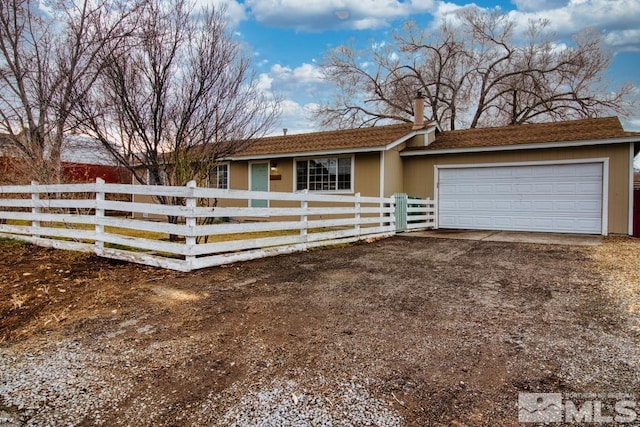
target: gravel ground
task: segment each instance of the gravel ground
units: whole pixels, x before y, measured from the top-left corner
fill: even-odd
[[[398,237],[378,242],[272,258],[187,274],[125,264],[82,255],[18,245],[0,245],[4,256],[15,261],[0,268],[0,426],[47,425],[392,426],[461,425],[496,426],[517,424],[518,392],[590,393],[595,392],[636,393],[640,390],[640,336],[630,298],[637,298],[633,277],[639,267],[627,253],[640,248],[634,239],[608,239],[600,249],[576,247]]]
[[[603,245],[592,248],[590,255],[594,262],[596,269],[604,276],[604,287],[619,305],[628,312],[628,318],[635,333],[640,335],[640,239],[615,237],[607,239]]]
[[[72,341],[63,341],[54,344],[42,343],[43,347],[38,352],[31,352],[31,349],[2,349],[0,353],[4,366],[1,377],[0,392],[5,406],[16,409],[20,415],[11,417],[8,413],[4,416],[13,423],[24,422],[28,425],[63,425],[92,416],[99,422],[101,410],[107,405],[115,405],[127,396],[127,386],[109,367],[113,360],[101,358],[93,352]]]
[[[89,424],[110,425],[102,416],[104,412],[117,410],[119,405],[127,399],[133,383],[132,378],[146,376],[145,367],[125,362],[129,372],[124,376],[111,369],[115,364],[122,363],[122,358],[105,353],[101,355],[73,341],[65,341],[52,344],[43,343],[41,351],[34,353],[1,350],[0,354],[5,368],[1,375],[0,395],[3,399],[3,406],[14,410],[0,412],[0,426],[25,424],[30,426],[75,424],[74,420],[91,420]],[[386,401],[371,396],[368,390],[370,380],[359,377],[329,379],[302,371],[295,374],[299,380],[271,378],[265,383],[254,383],[245,391],[246,384],[235,384],[221,393],[210,393],[197,404],[187,405],[175,414],[174,422],[187,425],[249,426],[390,426],[405,426],[404,419]],[[135,419],[160,418],[171,404],[171,400],[156,396],[138,396],[134,410],[127,413],[128,422],[135,424]],[[176,390],[165,390],[165,394],[173,394]]]

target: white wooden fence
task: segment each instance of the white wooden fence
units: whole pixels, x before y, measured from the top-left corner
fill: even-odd
[[[183,187],[107,184],[98,178],[97,183],[77,184],[14,186],[0,186],[0,237],[24,240],[38,245],[63,249],[93,252],[100,256],[184,271],[304,250],[315,247],[389,236],[396,232],[433,227],[436,208],[431,200],[407,199],[406,195],[385,198],[321,194],[305,192],[293,193],[261,192],[199,188],[192,182]],[[250,207],[252,200],[267,200],[270,207]],[[159,196],[169,197],[173,204],[158,204],[152,199]],[[134,197],[145,201],[128,201]],[[172,224],[167,221],[168,217],[174,217]]]
[[[24,240],[38,245],[63,249],[93,252],[101,256],[184,271],[303,250],[315,247],[393,235],[396,231],[395,197],[385,198],[319,194],[306,192],[294,193],[260,192],[198,188],[194,182],[185,187],[108,184],[99,179],[96,183],[57,185],[0,186],[0,237]],[[151,199],[155,196],[171,197],[175,204],[158,204]],[[250,200],[267,200],[270,206],[263,208],[250,207]],[[136,202],[122,201],[136,195]],[[167,222],[168,216],[175,217],[175,223]],[[178,238],[171,242],[169,234]],[[216,207],[208,207],[216,200]],[[149,199],[142,202],[140,196]],[[411,199],[411,205],[419,203]]]

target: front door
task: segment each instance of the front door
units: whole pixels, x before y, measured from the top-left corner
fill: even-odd
[[[269,191],[269,162],[264,162],[262,163],[252,163],[250,167],[250,191]],[[268,207],[268,200],[252,199],[250,202],[250,207]]]

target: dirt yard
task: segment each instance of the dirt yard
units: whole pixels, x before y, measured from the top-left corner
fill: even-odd
[[[637,283],[625,282],[638,277],[640,242],[629,239],[609,239],[596,248],[397,237],[377,242],[282,256],[186,274],[116,262],[85,255],[0,241],[0,426],[27,425],[232,425],[481,426],[518,425],[517,392],[638,392],[640,388],[640,343]]]

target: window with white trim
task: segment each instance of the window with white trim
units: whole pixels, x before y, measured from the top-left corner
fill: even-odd
[[[212,167],[209,171],[207,182],[207,186],[210,188],[227,189],[229,188],[229,164],[225,163],[226,164],[220,164]]]
[[[296,161],[296,191],[308,189],[310,191],[352,191],[352,157],[327,157],[325,158],[318,158]]]

